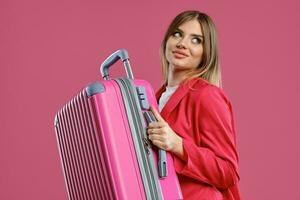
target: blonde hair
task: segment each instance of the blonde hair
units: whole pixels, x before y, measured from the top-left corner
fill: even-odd
[[[217,35],[216,28],[211,18],[207,14],[196,11],[190,10],[192,11],[185,11],[177,15],[173,20],[169,26],[164,36],[160,49],[160,54],[162,66],[162,70],[165,83],[167,83],[168,77],[168,70],[169,64],[166,58],[165,52],[166,50],[166,44],[168,39],[179,26],[184,23],[188,21],[196,19],[199,23],[202,29],[204,39],[203,42],[203,55],[202,60],[198,67],[194,70],[188,73],[186,80],[194,78],[201,78],[206,80],[212,84],[222,88],[221,75],[221,70],[219,64],[218,54]]]

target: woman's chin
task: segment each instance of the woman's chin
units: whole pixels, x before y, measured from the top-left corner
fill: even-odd
[[[177,66],[173,66],[172,70],[175,71],[190,71],[191,69],[191,68],[186,66],[176,65]]]

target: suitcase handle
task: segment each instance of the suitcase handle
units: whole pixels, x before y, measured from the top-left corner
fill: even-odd
[[[158,149],[158,173],[160,178],[164,178],[168,176],[168,172],[166,151],[161,149]],[[151,111],[145,111],[144,114],[144,116],[148,124],[152,122],[157,121],[154,115]]]
[[[131,67],[129,61],[129,56],[127,50],[123,49],[119,49],[121,50],[118,50],[112,54],[107,58],[105,60],[101,65],[100,70],[100,72],[104,80],[108,80],[109,78],[109,72],[108,74],[109,67],[110,67],[120,59],[122,60],[125,67],[126,73],[128,78],[132,79],[134,78],[132,72]]]

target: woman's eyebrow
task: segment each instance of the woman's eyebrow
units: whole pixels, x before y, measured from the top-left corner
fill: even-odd
[[[183,32],[180,28],[176,28],[175,31]]]
[[[203,35],[193,34],[190,35],[192,36],[199,37],[203,38]]]
[[[203,35],[195,34],[191,34],[191,36],[195,37],[199,37],[203,38]],[[177,28],[177,30],[183,33],[185,32],[179,28]]]

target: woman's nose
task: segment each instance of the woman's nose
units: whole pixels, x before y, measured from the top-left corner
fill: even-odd
[[[186,46],[184,38],[183,38],[179,41],[178,42],[176,45],[176,47],[181,49],[182,48],[186,48]]]

